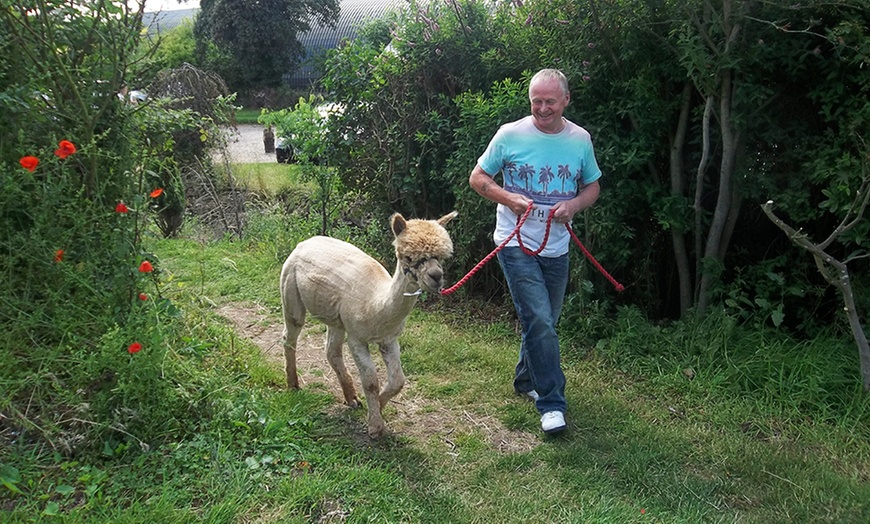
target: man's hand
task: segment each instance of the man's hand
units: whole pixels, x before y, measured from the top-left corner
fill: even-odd
[[[510,193],[509,202],[505,204],[514,214],[518,216],[522,216],[526,211],[528,207],[532,202],[532,200],[524,196],[519,194]]]
[[[579,192],[576,197],[566,201],[561,201],[555,204],[552,209],[553,213],[553,221],[557,223],[564,224],[570,222],[576,214],[590,207],[598,198],[600,191],[600,187],[598,181],[596,181],[583,187]]]

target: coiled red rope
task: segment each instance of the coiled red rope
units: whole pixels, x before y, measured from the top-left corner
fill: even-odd
[[[461,287],[488,262],[502,250],[512,238],[516,235],[520,247],[524,253],[530,256],[535,256],[542,252],[547,243],[554,214],[554,210],[551,210],[546,223],[545,235],[542,244],[537,250],[533,251],[524,246],[520,233],[520,229],[533,209],[533,202],[528,207],[521,217],[518,217],[517,226],[505,240],[470,270],[466,275],[450,288],[441,290],[440,295],[445,296],[450,295]],[[585,256],[602,275],[608,279],[618,292],[624,291],[624,286],[614,279],[584,246],[576,235],[570,225],[566,223],[565,226],[574,242]]]

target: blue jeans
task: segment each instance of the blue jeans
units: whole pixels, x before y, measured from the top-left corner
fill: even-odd
[[[522,328],[522,343],[515,372],[514,387],[517,392],[526,392],[533,389],[540,395],[535,406],[541,414],[551,411],[566,411],[567,405],[564,392],[566,380],[561,368],[559,342],[556,329],[564,299],[569,274],[569,259],[568,254],[555,258],[525,255],[519,247],[505,247],[497,255],[508,285]]]

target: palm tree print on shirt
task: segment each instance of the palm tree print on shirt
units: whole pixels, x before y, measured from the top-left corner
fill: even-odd
[[[568,165],[559,165],[557,174],[558,178],[562,181],[561,191],[564,195],[565,191],[565,184],[567,180],[571,175],[570,169]],[[579,170],[578,175],[579,177]]]
[[[540,176],[537,182],[543,186],[543,194],[547,194],[550,181],[552,181],[554,177],[551,167],[548,165],[541,168],[540,172]]]
[[[513,176],[516,171],[516,164],[513,162],[507,162],[504,167],[504,171],[507,176],[507,181],[508,181],[507,185],[514,186]]]
[[[524,164],[520,169],[517,175],[519,179],[523,181],[527,191],[531,190],[529,181],[533,178],[534,172],[534,167],[528,164]]]

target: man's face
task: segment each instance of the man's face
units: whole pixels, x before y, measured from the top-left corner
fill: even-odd
[[[535,125],[539,130],[545,133],[559,133],[563,128],[562,115],[570,100],[570,94],[563,91],[559,81],[555,79],[546,79],[537,81],[531,85],[529,94],[531,105],[531,111]]]

